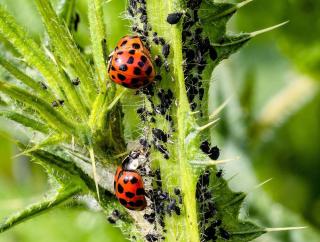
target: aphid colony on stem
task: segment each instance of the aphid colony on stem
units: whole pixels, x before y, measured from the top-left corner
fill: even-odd
[[[143,93],[151,105],[151,110],[144,106],[136,110],[142,122],[156,123],[156,115],[161,115],[170,124],[171,132],[175,132],[173,120],[168,111],[174,99],[173,93],[170,89],[166,90],[161,89],[155,94],[153,84],[162,80],[162,76],[155,73],[153,62],[158,69],[163,67],[166,72],[170,71],[168,60],[170,53],[170,45],[156,32],[152,32],[152,27],[148,24],[148,20],[145,0],[129,0],[128,12],[130,16],[140,20],[140,24],[133,24],[132,29],[137,35],[123,37],[118,43],[114,51],[109,57],[108,72],[111,80],[127,88],[137,89],[137,93]],[[146,135],[140,139],[141,150],[131,152],[117,169],[114,179],[114,188],[116,196],[121,204],[131,210],[142,211],[149,205],[152,211],[144,214],[144,219],[155,226],[160,225],[164,233],[166,232],[164,220],[165,215],[181,215],[182,193],[179,187],[174,189],[175,198],[163,190],[160,170],[145,172],[146,168],[150,166],[147,151],[152,146],[161,153],[165,159],[170,159],[170,154],[165,145],[168,141],[172,134],[165,132],[159,128],[155,127],[150,129],[152,136],[151,140]],[[167,15],[167,22],[171,25],[178,24],[183,18],[182,26],[183,54],[186,61],[183,67],[186,80],[186,87],[191,109],[197,109],[196,95],[201,102],[205,93],[203,88],[201,75],[207,64],[206,60],[208,55],[213,61],[218,57],[215,50],[210,44],[209,39],[201,37],[202,29],[198,24],[198,11],[201,1],[188,2],[190,11],[181,13],[177,12]],[[200,176],[197,186],[196,200],[199,204],[201,213],[205,217],[200,227],[203,227],[202,236],[203,241],[217,240],[218,236],[224,239],[229,239],[231,235],[221,226],[223,222],[219,219],[212,221],[212,217],[217,213],[211,193],[208,188],[210,172],[206,171]],[[199,148],[213,160],[219,159],[220,150],[216,146],[210,147],[209,141],[204,141]],[[153,58],[150,53],[150,38],[155,45],[161,46],[161,53]],[[157,241],[164,238],[159,234],[150,233],[145,236],[147,241]],[[146,192],[145,188],[143,174],[153,178],[152,186]],[[113,224],[120,217],[118,211],[107,219]],[[217,179],[222,177],[223,173],[220,169],[216,174]],[[161,103],[156,105],[153,100],[154,95]]]

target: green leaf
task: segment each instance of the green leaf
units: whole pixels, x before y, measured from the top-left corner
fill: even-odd
[[[99,87],[100,91],[105,91],[106,89],[107,71],[106,60],[104,56],[103,46],[106,39],[105,26],[103,20],[104,19],[103,12],[103,0],[93,0],[88,2],[88,13],[90,29],[91,45],[96,72],[98,76],[99,83]]]
[[[1,233],[7,230],[20,223],[32,218],[37,215],[43,212],[48,211],[53,208],[61,204],[75,195],[81,192],[81,186],[70,184],[61,188],[53,195],[46,197],[42,201],[31,205],[22,210],[15,213],[6,218],[5,220],[0,223],[0,233]]]
[[[20,101],[28,105],[33,109],[39,112],[42,118],[47,121],[50,126],[58,131],[63,131],[71,135],[75,135],[76,131],[74,125],[57,111],[51,107],[52,106],[42,99],[24,90],[10,84],[0,81],[0,91],[3,92],[11,97]]]
[[[27,116],[26,114],[21,114],[17,112],[13,111],[0,111],[0,115],[16,122],[23,125],[23,126],[31,128],[36,131],[38,131],[45,134],[49,133],[50,130],[48,126],[40,121]]]
[[[6,11],[2,5],[0,5],[0,33],[7,41],[11,43],[24,58],[27,64],[36,68],[39,70],[46,80],[48,85],[53,91],[57,99],[64,100],[66,101],[66,105],[73,107],[73,110],[78,110],[80,116],[84,117],[87,112],[83,105],[80,101],[78,96],[74,88],[69,80],[58,71],[57,67],[44,53],[38,45],[34,40],[27,36],[26,32],[18,25],[13,17]]]
[[[60,18],[64,20],[70,31],[71,31],[72,27],[71,27],[73,23],[72,24],[73,17],[75,10],[76,4],[76,0],[60,0],[57,7],[57,11]]]
[[[258,237],[265,232],[264,229],[259,227],[248,221],[243,221],[239,219],[239,212],[246,195],[241,192],[234,192],[230,190],[226,181],[221,177],[216,176],[216,169],[208,169],[200,174],[197,186],[197,197],[199,210],[201,234],[205,237],[205,230],[209,228],[210,224],[214,223],[215,221],[220,220],[222,224],[218,227],[224,229],[230,235],[229,242],[245,242],[250,241]],[[215,211],[212,216],[207,220],[205,219],[206,213],[212,211],[210,206],[206,205],[210,203],[213,204]],[[226,240],[221,236],[221,233],[218,229],[216,235],[218,237],[217,241],[221,242]],[[208,190],[212,195],[210,198],[205,194]],[[210,180],[208,185],[205,184],[208,178]]]
[[[57,98],[63,99],[64,95],[61,91],[59,84],[60,82],[56,80],[61,79],[61,75],[57,72],[54,63],[48,59],[42,51],[40,47],[34,40],[27,36],[26,32],[19,26],[11,15],[6,11],[2,5],[0,5],[0,33],[3,37],[5,39],[13,45],[16,49],[25,59],[27,63],[33,66],[39,70],[46,79],[51,88],[53,89]]]
[[[84,103],[89,107],[95,96],[96,91],[95,80],[90,66],[89,66],[81,55],[66,25],[63,23],[61,21],[55,12],[52,6],[48,0],[34,0],[42,17],[44,25],[46,29],[54,48],[54,54],[57,60],[61,61],[64,67],[69,73],[70,76],[78,77],[81,82],[80,88],[82,95],[81,99],[78,95],[77,97]],[[75,90],[70,81],[66,87],[65,85],[65,91],[68,93],[74,93]],[[87,109],[85,112],[87,113]]]
[[[235,9],[236,4],[226,3],[215,3],[212,1],[203,1],[199,10],[199,16],[201,20],[205,35],[209,37],[211,43],[219,42],[220,38],[224,36],[226,32],[226,25],[229,20],[235,12],[236,8]]]
[[[45,91],[41,86],[39,82],[36,81],[29,76],[24,73],[12,64],[4,59],[1,55],[0,58],[0,65],[1,65],[9,72],[15,77],[26,85],[33,89],[43,97],[48,97],[48,95],[51,96],[51,100],[53,101],[54,99],[50,93],[49,91]]]
[[[25,154],[27,154],[33,151],[34,151],[50,146],[54,145],[58,145],[65,142],[69,136],[68,136],[64,134],[54,134],[45,138],[39,142],[31,145],[34,145],[30,148],[29,149],[30,143],[27,148],[27,149],[17,155],[19,156]]]

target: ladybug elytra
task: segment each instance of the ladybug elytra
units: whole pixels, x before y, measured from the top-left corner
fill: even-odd
[[[131,210],[135,210],[140,211],[144,209],[147,205],[147,202],[145,196],[144,182],[140,174],[135,170],[138,157],[132,159],[132,156],[128,156],[117,169],[114,179],[114,186],[115,194],[120,203],[127,208]]]
[[[139,88],[144,87],[148,85],[153,82],[155,75],[154,67],[151,60],[149,51],[143,44],[139,36],[124,36],[118,43],[115,49],[110,58],[108,66],[108,71],[110,79],[116,83],[129,88]]]

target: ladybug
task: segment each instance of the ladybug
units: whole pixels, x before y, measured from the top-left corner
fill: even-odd
[[[142,178],[140,174],[135,170],[131,170],[131,159],[129,155],[122,163],[122,165],[117,168],[116,173],[114,179],[114,188],[115,194],[120,203],[128,209],[133,210],[139,211],[143,210],[147,206],[147,202],[145,196],[146,195],[144,187],[144,183]]]
[[[155,75],[155,73],[149,50],[144,46],[139,36],[124,36],[118,43],[115,49],[110,56],[110,59],[108,65],[108,71],[110,79],[116,83],[121,85],[125,87],[135,89],[147,86],[153,82]]]

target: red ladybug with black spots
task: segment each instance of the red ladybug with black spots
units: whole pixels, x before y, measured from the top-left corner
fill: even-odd
[[[137,167],[132,168],[132,161],[132,157],[128,156],[124,160],[121,165],[117,169],[114,179],[114,186],[115,194],[120,203],[128,209],[133,210],[140,211],[144,209],[147,205],[145,194],[144,184],[143,180],[141,176],[135,169]]]
[[[153,82],[155,75],[154,67],[151,60],[149,51],[143,44],[139,36],[126,36],[121,38],[112,54],[111,54],[108,66],[108,71],[110,79],[116,83],[128,88],[137,89],[148,85]]]

